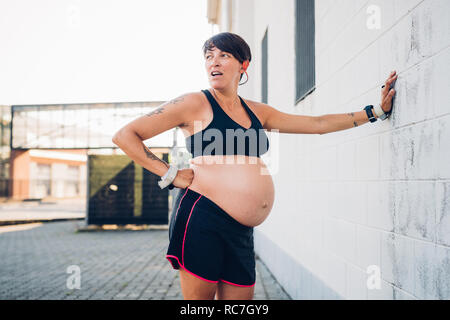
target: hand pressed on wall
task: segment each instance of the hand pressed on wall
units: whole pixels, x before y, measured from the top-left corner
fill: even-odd
[[[391,89],[391,85],[394,84],[398,77],[395,70],[393,71],[392,71],[382,88],[381,95],[381,107],[385,113],[387,113],[391,112],[392,106],[392,99],[396,92],[392,87]]]

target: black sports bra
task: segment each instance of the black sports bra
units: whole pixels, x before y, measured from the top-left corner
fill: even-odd
[[[249,115],[251,120],[251,126],[247,129],[243,127],[230,118],[220,106],[208,90],[201,90],[206,96],[212,107],[213,113],[213,118],[209,125],[204,129],[186,138],[186,148],[192,154],[192,158],[204,155],[242,155],[259,157],[268,151],[269,147],[269,140],[260,122],[241,97],[239,96],[241,103]]]

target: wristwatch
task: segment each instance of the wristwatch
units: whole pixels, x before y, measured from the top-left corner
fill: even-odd
[[[175,178],[177,174],[178,170],[178,169],[176,166],[172,165],[171,164],[168,170],[165,175],[161,177],[161,178],[158,182],[159,187],[162,189],[170,185],[172,186],[172,187],[168,189],[173,189],[173,188],[172,182]]]
[[[383,121],[390,117],[389,116],[391,112],[390,110],[388,113],[385,113],[382,109],[380,104],[378,104],[374,109],[374,111],[378,118],[382,120]]]
[[[368,117],[371,123],[372,122],[378,121],[376,120],[378,119],[374,117],[373,112],[372,114],[373,105],[369,105],[364,108],[364,110],[365,110]]]

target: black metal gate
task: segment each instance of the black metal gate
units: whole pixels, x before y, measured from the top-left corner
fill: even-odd
[[[88,195],[87,224],[117,224],[121,225],[130,224],[141,224],[164,225],[168,224],[169,204],[169,192],[167,188],[161,190],[157,183],[160,177],[147,170],[134,162],[128,156],[122,155],[88,155]],[[168,154],[164,153],[162,159],[168,163]]]

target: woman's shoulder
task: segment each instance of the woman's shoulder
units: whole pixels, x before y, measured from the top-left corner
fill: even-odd
[[[263,126],[265,122],[267,117],[270,106],[266,104],[256,101],[248,99],[241,97],[254,114],[255,114]]]

